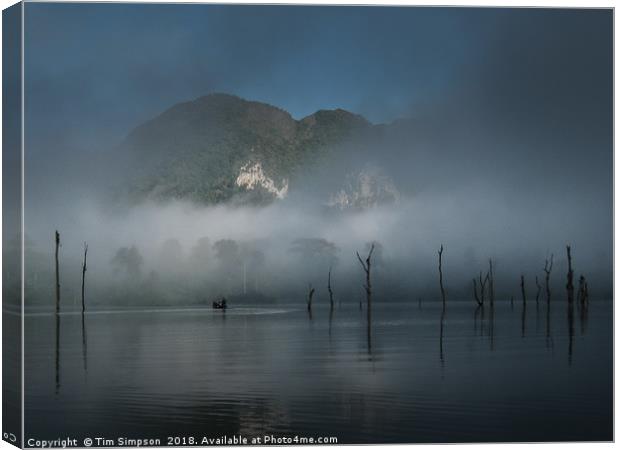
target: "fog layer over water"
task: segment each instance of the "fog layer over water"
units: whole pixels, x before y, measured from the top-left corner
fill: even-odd
[[[100,307],[107,303],[113,286],[133,287],[124,299],[114,299],[113,304],[138,302],[133,297],[174,290],[166,295],[166,304],[185,304],[209,300],[220,295],[236,295],[249,292],[304,301],[309,283],[319,288],[319,297],[326,297],[327,274],[331,266],[333,283],[340,300],[357,302],[362,296],[362,272],[354,252],[366,255],[371,241],[380,243],[375,257],[373,277],[378,294],[401,300],[417,301],[418,297],[438,299],[437,268],[437,249],[444,244],[444,275],[450,298],[471,300],[470,281],[481,271],[486,272],[489,258],[494,260],[498,292],[506,296],[519,294],[519,275],[524,274],[532,297],[535,291],[534,276],[542,282],[544,262],[553,252],[556,266],[551,278],[557,290],[562,289],[566,274],[565,245],[572,244],[576,272],[589,278],[592,296],[608,296],[611,286],[611,249],[604,224],[593,223],[592,205],[584,204],[578,214],[572,202],[540,205],[533,200],[505,196],[480,186],[468,185],[458,191],[433,193],[429,191],[402,197],[398,204],[373,207],[363,211],[330,210],[304,196],[292,195],[290,199],[264,207],[200,206],[182,202],[148,203],[121,210],[100,208],[98,202],[86,203],[56,219],[53,226],[43,221],[31,220],[27,229],[31,252],[26,255],[28,271],[42,298],[34,301],[52,305],[53,287],[53,231],[57,227],[61,234],[60,264],[64,302],[75,302],[80,283],[83,242],[88,242],[87,299]],[[137,303],[162,303],[155,296]]]

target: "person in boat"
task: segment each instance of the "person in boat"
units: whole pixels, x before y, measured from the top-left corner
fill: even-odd
[[[227,308],[226,299],[224,298],[222,298],[219,302],[215,301],[213,303],[213,308],[216,309],[225,309]]]

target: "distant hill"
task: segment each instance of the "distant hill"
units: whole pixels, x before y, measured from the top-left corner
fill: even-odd
[[[132,201],[186,199],[206,204],[214,204],[233,200],[245,203],[265,203],[285,197],[303,171],[349,140],[371,132],[374,127],[363,117],[344,110],[322,110],[300,120],[295,120],[286,111],[264,103],[249,101],[228,94],[211,94],[192,101],[175,105],[157,117],[137,127],[128,136],[120,148],[127,158],[131,179],[126,193]]]

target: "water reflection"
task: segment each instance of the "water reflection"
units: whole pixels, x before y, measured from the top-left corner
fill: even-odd
[[[494,349],[494,336],[495,332],[494,327],[495,312],[494,309],[495,309],[493,300],[490,304],[489,324],[489,328],[490,348],[492,352]]]
[[[547,298],[546,309],[546,332],[545,334],[546,338],[545,340],[547,348],[552,347],[553,341],[552,342],[551,327],[551,303],[549,295]]]
[[[372,340],[371,321],[371,317],[370,308],[368,309],[367,324],[367,344],[368,354],[371,355],[372,353]]]
[[[569,337],[568,344],[568,364],[570,365],[572,364],[573,348],[574,326],[574,307],[573,303],[569,298],[567,310],[568,332]]]
[[[521,338],[525,337],[526,323],[526,301],[524,296],[522,303],[521,325]]]
[[[333,305],[332,307],[330,307],[329,317],[328,334],[331,342],[332,329],[332,326],[334,310]]]
[[[440,337],[439,341],[440,347],[440,361],[443,367],[444,361],[444,351],[443,344],[444,332],[444,328],[446,312],[445,303],[441,310],[440,325]]]
[[[295,432],[313,431],[298,424],[320,424],[323,431],[331,426],[342,431],[334,433],[348,443],[370,442],[374,438],[406,442],[428,433],[427,442],[461,438],[482,420],[503,414],[523,423],[531,414],[541,420],[552,409],[550,428],[557,427],[556,437],[568,432],[557,422],[569,409],[573,415],[580,408],[571,408],[587,394],[608,394],[599,381],[613,355],[602,337],[611,332],[611,316],[594,308],[589,310],[590,335],[579,340],[579,355],[598,351],[596,360],[576,357],[569,342],[569,363],[581,369],[567,372],[567,361],[538,350],[551,340],[552,319],[561,340],[570,336],[561,325],[566,319],[565,310],[541,303],[539,334],[531,326],[525,339],[521,339],[523,318],[519,312],[511,314],[508,298],[475,309],[468,303],[451,305],[451,317],[441,305],[428,302],[421,312],[414,301],[405,306],[379,302],[370,323],[358,315],[355,301],[347,302],[337,318],[329,305],[318,304],[310,327],[305,311],[297,304],[281,314],[265,314],[267,307],[250,312],[230,308],[225,314],[211,311],[166,313],[74,314],[28,318],[28,386],[32,386],[27,400],[31,413],[28,426],[38,432],[63,429],[65,421],[72,420],[86,437],[99,425],[110,432],[128,431],[123,424],[142,424],[139,431],[149,433],[160,423],[163,432],[181,426],[196,431],[210,420],[216,430],[284,433],[290,423]],[[589,426],[602,423],[598,401],[588,400],[578,419]],[[490,429],[495,439],[514,440],[503,420],[495,430],[492,419]],[[498,392],[514,393],[509,408],[497,399]],[[490,385],[481,392],[473,387],[483,378]],[[455,412],[465,419],[461,424],[449,420]],[[93,408],[83,424],[84,403]],[[355,410],[354,399],[364,403],[364,411]],[[541,390],[554,392],[547,400],[540,397]],[[529,318],[536,312],[530,301]],[[44,325],[45,333],[32,331]],[[433,412],[426,418],[419,410]],[[388,404],[394,413],[384,414]],[[593,370],[580,370],[591,363]],[[445,364],[450,349],[451,364]],[[474,334],[471,329],[473,312]]]
[[[580,309],[580,325],[581,335],[585,335],[587,329],[588,313],[588,304],[586,303],[582,303]]]
[[[83,364],[85,375],[88,371],[87,366],[87,336],[86,331],[85,314],[83,313],[81,314],[82,336],[82,348]]]
[[[60,315],[56,313],[55,318],[55,391],[58,395],[60,388]]]

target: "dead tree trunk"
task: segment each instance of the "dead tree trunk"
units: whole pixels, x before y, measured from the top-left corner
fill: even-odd
[[[547,302],[550,302],[551,295],[550,290],[549,282],[550,278],[550,274],[552,270],[553,264],[553,254],[551,254],[550,259],[550,260],[545,259],[545,265],[544,269],[545,275],[545,284],[546,290]]]
[[[333,292],[331,286],[331,267],[330,267],[328,275],[328,290],[330,298],[330,310],[333,310],[334,306],[333,296]]]
[[[371,315],[371,282],[370,278],[371,270],[371,258],[375,247],[373,242],[369,253],[364,263],[358,252],[356,252],[357,257],[365,272],[366,276],[366,285],[364,286],[367,296],[367,302],[368,314],[369,320]]]
[[[479,275],[480,287],[480,298],[482,307],[484,305],[485,295],[485,290],[489,277],[488,272],[484,280],[482,277],[482,273],[481,271]]]
[[[476,278],[473,278],[472,281],[473,282],[474,296],[475,300],[479,307],[483,305],[483,303],[480,299],[479,294],[478,296],[478,291]]]
[[[574,298],[573,273],[572,264],[571,249],[570,245],[567,245],[566,249],[567,251],[568,266],[567,281],[566,287],[567,291],[568,302],[572,305]]]
[[[85,310],[85,274],[87,270],[87,263],[86,265],[88,246],[86,242],[84,244],[84,258],[82,268],[82,284],[81,288],[82,310],[82,314],[84,314]]]
[[[439,281],[441,294],[442,298],[442,303],[444,309],[445,307],[446,300],[445,297],[445,292],[443,284],[442,262],[443,246],[442,244],[439,251],[438,250],[439,262],[438,266],[439,272]]]
[[[542,286],[540,285],[539,280],[537,275],[535,278],[536,288],[537,286],[536,299],[536,304],[538,308],[540,294]]]
[[[59,233],[56,229],[55,234],[55,270],[56,292],[56,300],[55,311],[58,316],[60,309],[60,293],[59,270],[59,257],[60,237]]]
[[[313,285],[309,284],[308,299],[307,304],[307,308],[309,312],[311,312],[312,306],[312,301],[315,290],[312,286]]]
[[[579,281],[578,296],[578,300],[580,304],[582,307],[587,306],[588,300],[588,284],[584,276],[580,275]]]
[[[371,258],[375,247],[374,242],[371,246],[369,253],[364,263],[358,252],[356,252],[357,257],[366,275],[366,284],[364,287],[366,292],[367,302],[367,312],[368,342],[369,352],[371,345],[371,277],[370,279],[371,271]]]
[[[526,297],[525,286],[524,277],[525,276],[521,275],[521,282],[520,282],[522,297],[523,304],[525,307],[526,301]]]
[[[491,257],[489,260],[489,266],[488,279],[489,297],[489,301],[491,306],[493,306],[494,302],[494,288],[493,269],[493,265]]]

